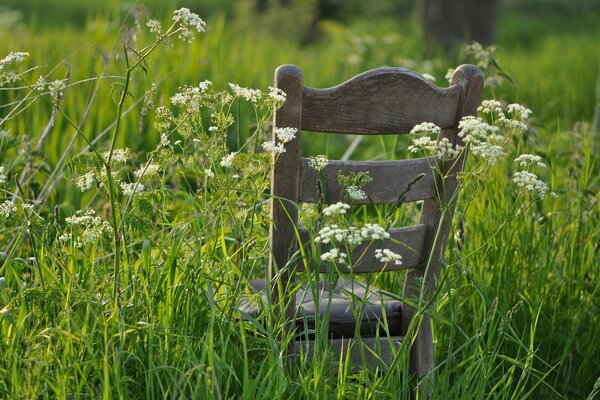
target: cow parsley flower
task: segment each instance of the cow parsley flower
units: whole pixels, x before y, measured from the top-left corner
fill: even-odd
[[[174,11],[173,17],[173,21],[179,24],[179,30],[180,32],[178,37],[183,41],[189,43],[194,40],[194,34],[193,29],[200,33],[205,32],[206,23],[196,14],[192,12],[187,8],[181,8]]]
[[[136,194],[142,193],[145,189],[144,185],[140,183],[131,183],[121,182],[120,185],[124,196],[132,196]]]
[[[358,186],[354,185],[351,185],[347,187],[346,186],[345,191],[352,200],[361,201],[359,200],[364,200],[368,198],[367,194],[363,189]]]
[[[234,83],[228,83],[233,92],[235,96],[244,98],[244,99],[253,103],[257,103],[261,99],[263,94],[261,90],[257,89],[251,89],[242,87]]]
[[[89,190],[93,187],[96,182],[96,178],[94,173],[93,172],[89,172],[85,174],[78,177],[75,181],[75,185],[83,192]]]
[[[298,130],[296,128],[286,127],[284,128],[275,128],[274,132],[276,136],[281,143],[287,143],[291,141],[296,138],[296,135]]]
[[[347,258],[347,254],[343,252],[336,248],[332,248],[327,252],[320,255],[321,260],[327,262],[332,262],[341,264],[345,263],[345,262]]]
[[[311,157],[310,157],[308,161],[309,166],[318,172],[322,171],[329,163],[329,161],[327,157],[323,155],[319,155]]]
[[[214,178],[215,174],[212,170],[208,169],[205,169],[204,172],[205,176],[209,178]]]
[[[429,122],[423,122],[421,123],[416,125],[411,129],[410,134],[416,135],[417,134],[434,134],[436,135],[440,133],[441,129],[441,128],[433,123]]]
[[[235,156],[237,153],[235,152],[233,152],[225,156],[221,159],[220,165],[223,167],[224,167],[228,168],[232,166]]]
[[[381,262],[384,263],[388,263],[392,262],[396,265],[402,265],[402,256],[388,249],[376,249],[375,254],[375,258]]]
[[[513,103],[514,104],[509,104],[507,107],[508,112],[515,118],[521,121],[526,120],[528,119],[532,111],[528,108],[524,106],[519,104]]]
[[[350,211],[350,206],[347,204],[340,202],[331,205],[323,209],[323,215],[328,216],[346,214],[349,209]]]
[[[13,69],[16,65],[24,61],[28,56],[29,58],[29,53],[25,52],[10,52],[7,56],[0,60],[0,87],[4,84],[13,82],[18,80],[19,76]]]
[[[267,152],[277,155],[286,152],[286,150],[284,147],[283,143],[276,143],[273,141],[267,141],[262,144],[262,148]]]
[[[546,194],[549,190],[548,185],[539,179],[537,175],[527,171],[520,171],[513,174],[513,182],[520,188],[527,191],[535,192],[540,199],[544,199]]]
[[[128,148],[125,148],[121,149],[114,149],[112,153],[111,162],[118,163],[126,163],[130,157],[131,155],[131,150]],[[109,161],[110,151],[107,151],[103,153],[104,162],[108,162]]]
[[[83,228],[83,232],[81,236],[81,241],[76,243],[77,247],[82,247],[83,245],[90,244],[101,238],[103,234],[112,232],[112,228],[108,222],[100,217],[95,216],[95,210],[89,210],[85,212],[78,210],[74,216],[68,217],[65,220],[66,223],[73,226],[79,226]]]
[[[51,97],[58,98],[63,97],[64,93],[64,91],[66,88],[66,84],[65,80],[55,80],[49,83],[48,82],[47,88],[49,91]]]
[[[272,103],[277,106],[280,106],[284,104],[286,100],[286,94],[282,89],[271,87],[269,87],[269,89],[268,96]]]
[[[160,22],[158,20],[154,19],[149,19],[146,24],[150,31],[150,32],[154,33],[158,36],[162,35],[162,26]]]
[[[6,183],[7,177],[4,173],[4,167],[2,166],[0,166],[0,184]]]
[[[541,161],[541,157],[536,155],[528,154],[523,154],[514,159],[514,162],[519,164],[520,166],[524,167],[535,166],[544,168],[547,166]]]
[[[148,177],[156,175],[160,170],[160,165],[153,163],[148,163],[150,164],[145,164],[141,165],[139,169],[135,171],[134,172],[134,176],[139,179],[143,176]]]
[[[17,209],[15,205],[12,201],[8,200],[7,200],[2,203],[0,203],[0,215],[4,216],[4,218],[8,218],[14,213],[18,210]]]

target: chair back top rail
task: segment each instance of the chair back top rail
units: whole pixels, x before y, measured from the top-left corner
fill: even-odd
[[[456,124],[456,111],[462,89],[457,85],[447,88],[439,88],[415,72],[407,69],[386,67],[374,69],[363,73],[337,86],[325,89],[303,88],[302,99],[302,117],[301,124],[303,130],[336,133],[375,134],[391,134],[408,133],[416,125],[423,122],[432,122],[444,129],[452,127]]]

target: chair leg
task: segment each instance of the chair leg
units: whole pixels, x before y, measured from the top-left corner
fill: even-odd
[[[410,374],[419,381],[416,389],[419,399],[430,399],[432,393],[434,380],[433,369],[434,361],[435,357],[431,326],[429,316],[426,314],[421,322],[417,336],[412,344],[410,351]]]

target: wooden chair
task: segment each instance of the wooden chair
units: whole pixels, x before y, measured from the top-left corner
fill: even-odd
[[[303,86],[302,71],[294,65],[283,65],[275,71],[275,85],[287,94],[287,102],[274,116],[274,128],[289,127],[298,129],[297,138],[285,144],[286,152],[278,156],[272,170],[272,191],[270,244],[272,252],[268,268],[269,286],[264,280],[250,282],[255,291],[270,288],[270,300],[281,318],[293,329],[297,322],[300,330],[315,321],[315,301],[305,288],[298,290],[295,296],[290,296],[291,288],[295,288],[295,273],[305,265],[298,253],[298,236],[303,244],[310,240],[308,232],[298,226],[298,202],[317,203],[321,197],[318,182],[319,175],[300,154],[300,131],[364,135],[408,133],[415,125],[424,122],[432,122],[443,128],[440,135],[457,144],[458,122],[463,116],[474,115],[479,104],[483,85],[483,75],[477,67],[465,64],[457,68],[449,88],[436,87],[418,73],[403,68],[379,68],[365,72],[338,86],[326,89],[315,89]],[[416,310],[398,298],[428,300],[434,287],[447,240],[456,186],[456,175],[462,167],[463,161],[441,163],[442,172],[450,176],[441,187],[439,175],[433,172],[431,157],[402,160],[362,162],[356,161],[331,161],[322,173],[325,177],[329,203],[340,202],[342,188],[337,181],[337,172],[368,171],[373,180],[364,187],[370,199],[354,203],[396,203],[401,195],[404,202],[423,201],[419,225],[390,229],[391,238],[376,245],[403,255],[402,266],[387,264],[386,271],[408,269],[403,295],[389,296],[375,288],[353,283],[341,278],[335,288],[321,287],[321,305],[330,307],[329,328],[333,346],[339,350],[348,349],[352,334],[360,331],[360,339],[376,351],[385,352],[388,345],[402,342]],[[425,314],[410,346],[410,374],[418,378],[425,377],[434,365],[434,348],[429,317]],[[376,246],[367,249],[363,246],[358,252],[366,252],[361,262],[352,269],[354,273],[377,272],[373,257]],[[352,296],[363,298],[370,296],[363,318],[357,322],[348,311]],[[384,353],[375,358],[379,360],[390,360]],[[360,355],[351,354],[353,360],[360,361]]]

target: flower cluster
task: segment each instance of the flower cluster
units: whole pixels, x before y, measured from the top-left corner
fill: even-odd
[[[129,159],[131,155],[131,150],[128,148],[124,148],[122,149],[114,149],[112,153],[112,157],[109,151],[105,151],[102,155],[104,159],[105,162],[109,162],[109,156],[111,156],[110,162],[117,163],[126,163]]]
[[[121,182],[120,185],[121,188],[124,196],[132,196],[136,194],[142,193],[145,189],[144,185],[138,182],[130,183],[125,182]]]
[[[352,246],[358,245],[367,240],[376,240],[387,239],[390,235],[384,228],[377,224],[371,224],[369,223],[360,228],[352,226],[344,228],[336,224],[326,226],[320,230],[315,238],[315,242],[324,244],[333,243],[340,243],[344,242]]]
[[[329,162],[328,158],[324,155],[319,155],[311,157],[310,157],[308,162],[309,166],[318,172],[322,171],[329,163]]]
[[[396,265],[402,265],[402,256],[388,249],[376,249],[375,254],[375,258],[381,262],[384,263],[388,263],[392,262]]]
[[[342,264],[347,261],[347,254],[343,252],[336,248],[332,248],[332,249],[325,253],[321,254],[320,259],[323,261],[328,262],[332,262]]]
[[[529,154],[522,154],[513,161],[519,165],[527,169],[514,173],[513,177],[513,181],[519,188],[527,191],[536,193],[540,199],[544,199],[549,189],[548,185],[544,182],[534,173],[529,170],[530,168],[535,167],[545,168],[546,166],[541,160],[540,156]],[[555,197],[557,196],[553,191],[550,196]]]
[[[206,79],[197,86],[190,86],[186,85],[178,90],[179,91],[169,98],[174,106],[180,107],[189,113],[198,112],[203,104],[203,100],[205,99],[205,93],[212,83]],[[166,116],[164,109],[159,111]]]
[[[17,211],[17,209],[15,205],[12,201],[8,200],[7,200],[2,203],[0,203],[0,215],[4,216],[5,218],[9,218],[13,213]]]
[[[436,135],[440,133],[440,127],[430,122],[423,122],[421,123],[416,125],[411,129],[410,134],[432,134]]]
[[[263,95],[262,91],[258,89],[253,89],[242,87],[234,83],[229,83],[230,88],[236,97],[240,97],[244,99],[253,103],[257,103],[261,99]]]
[[[234,159],[237,153],[238,152],[233,152],[223,157],[220,163],[221,166],[224,167],[228,168],[232,166]]]
[[[7,177],[4,173],[4,167],[2,166],[0,166],[0,184],[6,183]]]
[[[350,185],[345,188],[345,192],[352,200],[359,201],[367,199],[367,193],[360,187],[356,185]]]
[[[439,140],[434,140],[428,136],[423,136],[414,140],[412,145],[408,146],[408,150],[414,153],[422,151],[433,154],[440,159],[451,159],[457,157],[460,153],[462,149],[460,146],[453,146],[451,142],[446,138],[442,138]],[[437,127],[438,131],[439,127]]]
[[[26,52],[10,52],[7,56],[0,60],[0,86],[12,82],[17,81],[19,76],[13,69],[16,65],[24,61],[30,54]]]
[[[181,8],[175,11],[172,20],[179,25],[178,29],[179,33],[179,38],[183,41],[189,43],[194,40],[194,30],[200,33],[205,32],[206,23],[196,14],[191,12],[188,8]],[[154,25],[154,29],[157,28],[155,23]]]
[[[80,248],[88,244],[92,244],[99,239],[106,233],[111,233],[112,229],[107,221],[95,215],[95,210],[90,210],[83,212],[82,210],[78,210],[75,215],[65,219],[66,223],[72,226],[79,226],[84,229],[81,235],[81,240],[76,242],[75,245]]]
[[[297,132],[297,128],[286,127],[284,128],[275,128],[274,132],[278,140],[282,143],[287,143],[294,139],[295,139]]]
[[[322,211],[323,215],[328,216],[346,214],[349,209],[350,211],[350,206],[347,204],[340,202],[338,202],[327,207]]]

